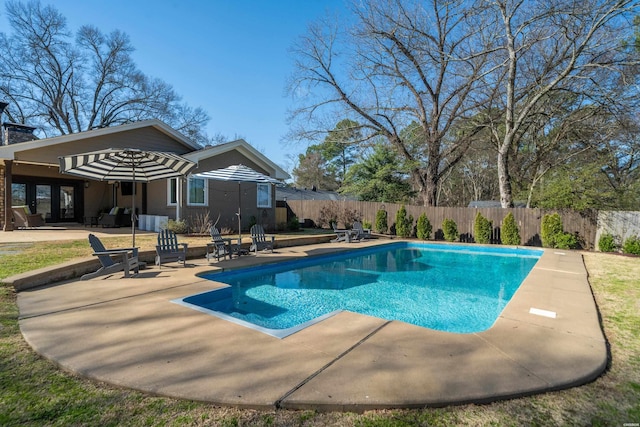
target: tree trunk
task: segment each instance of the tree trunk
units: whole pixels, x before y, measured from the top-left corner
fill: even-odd
[[[508,165],[508,153],[503,150],[499,150],[497,163],[498,169],[498,174],[501,208],[513,208],[511,180]]]

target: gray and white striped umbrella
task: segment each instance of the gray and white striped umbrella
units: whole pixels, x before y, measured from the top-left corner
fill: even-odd
[[[269,176],[263,174],[241,164],[237,165],[232,165],[225,168],[195,174],[194,177],[211,179],[223,181],[240,182],[267,183],[278,184],[280,181]]]
[[[196,167],[195,163],[173,153],[145,151],[137,149],[127,148],[120,149],[116,148],[109,149],[61,157],[59,158],[60,172],[97,180],[105,180],[139,182],[147,182],[160,179],[166,179],[186,175]]]
[[[238,239],[240,245],[242,240],[241,225],[241,195],[240,186],[242,182],[259,183],[279,184],[281,181],[261,173],[241,164],[236,165],[232,165],[225,168],[194,174],[193,177],[197,178],[233,182],[238,182],[238,212],[236,213],[238,220],[238,231],[239,235]]]
[[[130,148],[111,148],[109,149],[59,157],[60,172],[96,180],[101,180],[133,182],[132,213],[132,226],[133,246],[135,246],[135,183],[177,177],[185,175],[192,171],[197,165],[193,162],[173,153],[147,151]]]

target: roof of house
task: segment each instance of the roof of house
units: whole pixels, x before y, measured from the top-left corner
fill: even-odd
[[[253,147],[242,138],[237,140],[213,146],[210,146],[182,155],[186,158],[195,162],[199,162],[204,159],[216,156],[234,150],[239,152],[246,157],[269,172],[269,175],[277,179],[282,180],[290,179],[291,177],[287,172]]]
[[[110,142],[112,137],[122,136],[119,144],[115,138],[112,147],[99,147],[101,148],[139,148],[135,142],[140,142],[148,150],[163,139],[162,145],[176,151],[184,157],[195,162],[235,150],[262,168],[277,179],[283,180],[291,178],[287,172],[242,139],[214,146],[202,148],[174,129],[160,120],[152,119],[116,126],[48,138],[38,139],[0,146],[0,159],[5,159],[38,164],[58,165],[58,156],[96,150],[95,145],[103,145]],[[149,130],[163,134],[167,138],[156,139]],[[95,141],[94,148],[90,148],[91,144],[83,144],[84,141]],[[143,143],[140,138],[143,134],[146,139]],[[78,147],[88,147],[84,151]],[[117,146],[125,143],[127,147]]]
[[[15,159],[15,153],[24,151],[50,147],[56,145],[110,135],[143,128],[148,127],[152,127],[170,137],[188,150],[198,150],[200,147],[178,132],[160,120],[152,119],[122,125],[103,128],[82,132],[75,133],[49,138],[38,139],[4,146],[0,146],[0,158],[7,159]]]

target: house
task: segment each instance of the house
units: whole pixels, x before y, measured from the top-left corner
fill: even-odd
[[[34,128],[18,124],[4,123],[0,153],[0,223],[4,232],[13,230],[11,206],[28,206],[32,213],[41,213],[47,223],[83,222],[114,206],[132,207],[133,183],[94,181],[59,173],[59,157],[110,148],[135,148],[143,150],[173,152],[196,162],[199,166],[192,174],[225,167],[234,164],[243,164],[265,174],[281,180],[290,178],[287,173],[244,140],[239,140],[215,146],[201,148],[160,120],[148,120],[128,124],[38,140],[33,134]],[[231,183],[190,178],[163,180],[135,184],[136,208],[139,214],[195,221],[208,215],[211,220],[218,220],[218,227],[237,230],[238,203],[242,205],[242,226],[246,229],[254,218],[268,229],[275,228],[275,192],[272,185],[262,185],[251,183]]]

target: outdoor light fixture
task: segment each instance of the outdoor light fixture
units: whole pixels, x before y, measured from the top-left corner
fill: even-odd
[[[85,180],[84,183],[84,188],[89,188],[90,184],[91,183],[87,180]]]

